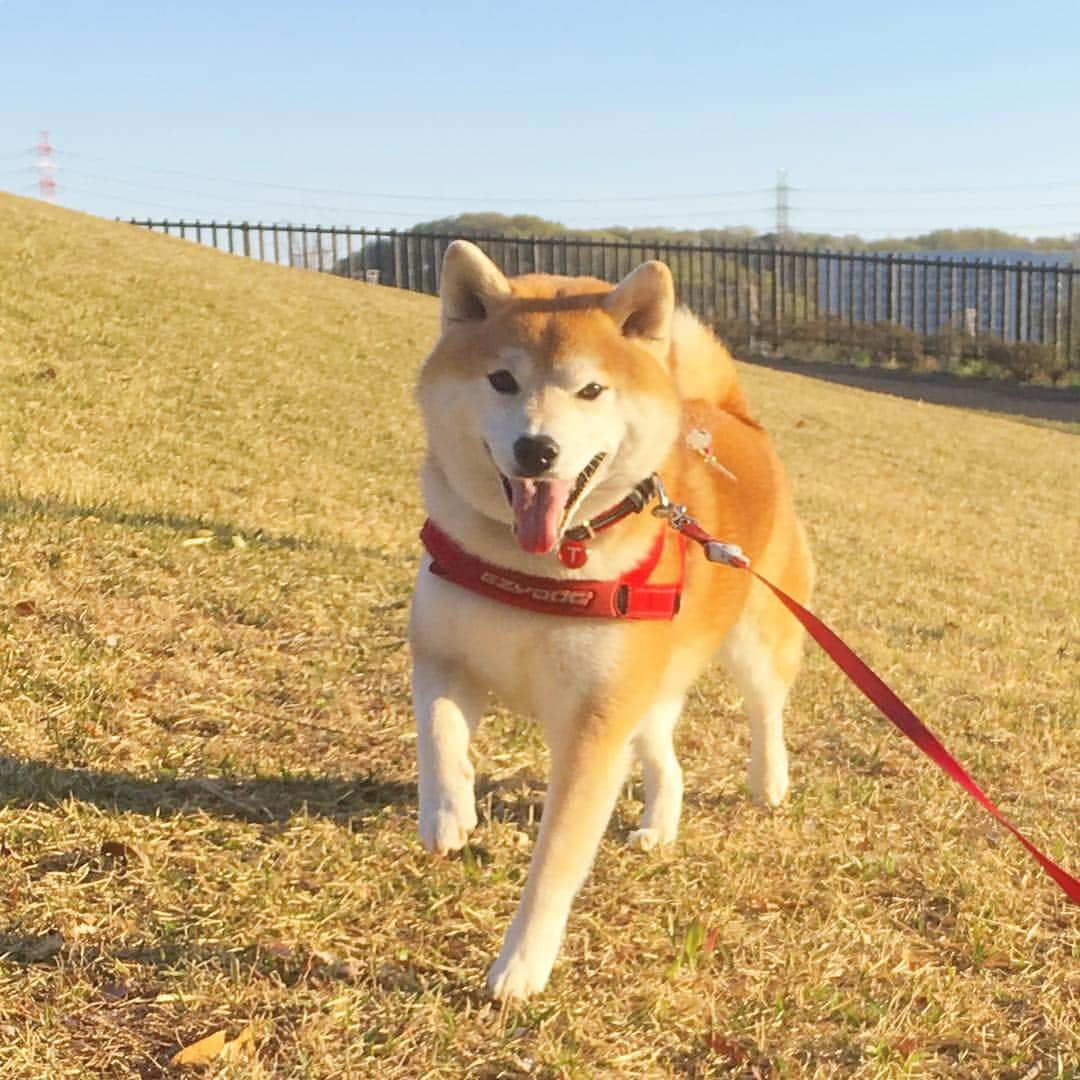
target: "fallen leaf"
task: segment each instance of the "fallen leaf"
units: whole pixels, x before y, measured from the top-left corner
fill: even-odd
[[[101,854],[106,857],[124,866],[133,862],[138,862],[145,865],[147,861],[145,855],[138,849],[126,843],[119,841],[104,841],[101,846]]]
[[[220,1055],[226,1044],[227,1040],[226,1029],[221,1029],[177,1051],[170,1059],[170,1064],[176,1066],[203,1066],[212,1062]]]
[[[237,1063],[250,1060],[255,1054],[255,1042],[253,1028],[249,1024],[232,1040],[227,1042],[222,1049],[220,1056],[221,1061]]]
[[[216,1061],[224,1063],[234,1063],[251,1060],[255,1053],[255,1042],[252,1026],[248,1025],[232,1040],[227,1039],[226,1029],[221,1029],[177,1051],[170,1060],[171,1065],[178,1066],[201,1067]]]
[[[37,607],[35,602],[31,600],[23,600],[14,605],[15,614],[22,617],[27,617],[33,615],[37,612]]]

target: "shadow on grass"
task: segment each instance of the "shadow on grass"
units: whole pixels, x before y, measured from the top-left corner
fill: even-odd
[[[1,495],[0,500],[0,516],[19,515],[47,517],[67,521],[94,519],[112,524],[140,528],[167,528],[179,533],[192,534],[202,531],[210,532],[219,543],[231,546],[234,536],[242,536],[245,541],[266,547],[290,550],[315,548],[321,546],[317,540],[288,534],[274,536],[259,529],[243,529],[235,525],[175,513],[126,510],[106,504],[84,505],[50,496]]]
[[[99,770],[61,767],[31,759],[19,759],[0,753],[0,807],[35,807],[55,805],[72,798],[113,812],[165,816],[202,812],[218,818],[268,824],[287,821],[298,812],[345,822],[360,813],[394,805],[414,812],[418,801],[416,783],[387,780],[376,776],[334,777],[307,775],[242,778],[213,777],[142,777]],[[542,773],[526,770],[498,781],[478,776],[475,796],[482,821],[513,822],[522,828],[533,828],[541,818],[547,779]],[[749,797],[739,792],[710,796],[690,791],[685,798],[687,805],[726,813]],[[615,812],[608,826],[613,835],[636,826],[636,818],[623,820]],[[635,797],[642,797],[640,782],[633,784]]]
[[[367,776],[345,777],[291,776],[241,779],[192,777],[186,778],[159,777],[146,778],[91,769],[64,768],[34,760],[21,760],[0,753],[0,806],[28,807],[57,804],[71,798],[116,812],[133,812],[153,816],[166,816],[202,812],[216,817],[262,823],[284,822],[299,812],[345,821],[361,812],[392,805],[411,807],[416,803],[416,785]]]

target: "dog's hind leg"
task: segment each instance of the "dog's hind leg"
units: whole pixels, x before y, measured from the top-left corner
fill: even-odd
[[[426,850],[443,854],[460,849],[477,823],[473,782],[474,770],[468,754],[470,739],[479,719],[485,695],[463,671],[444,662],[418,656],[414,660],[412,687],[417,723],[417,748],[419,771],[419,830]]]
[[[755,617],[759,612],[749,605],[721,644],[720,659],[742,695],[749,720],[751,740],[748,783],[753,799],[770,806],[776,806],[784,799],[788,788],[788,762],[783,732],[783,711],[790,688],[798,671],[803,647],[803,633],[800,626],[782,610],[766,621]]]
[[[645,807],[639,827],[628,834],[627,841],[631,847],[646,851],[673,842],[676,836],[681,813],[683,790],[683,775],[674,750],[673,732],[683,707],[683,695],[660,699],[650,708],[634,735],[633,748],[635,755],[642,763],[645,794]]]

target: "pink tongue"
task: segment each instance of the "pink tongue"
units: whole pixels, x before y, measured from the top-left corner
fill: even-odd
[[[552,550],[559,538],[559,529],[564,509],[572,488],[571,482],[563,480],[539,480],[527,478],[510,478],[516,537],[519,544],[525,551],[536,554],[542,554]]]

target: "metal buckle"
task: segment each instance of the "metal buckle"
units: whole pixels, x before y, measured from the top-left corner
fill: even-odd
[[[685,505],[672,502],[668,496],[659,475],[654,475],[654,482],[658,503],[651,511],[654,516],[665,519],[672,528],[677,530],[688,524],[696,524],[695,519],[689,515]]]

